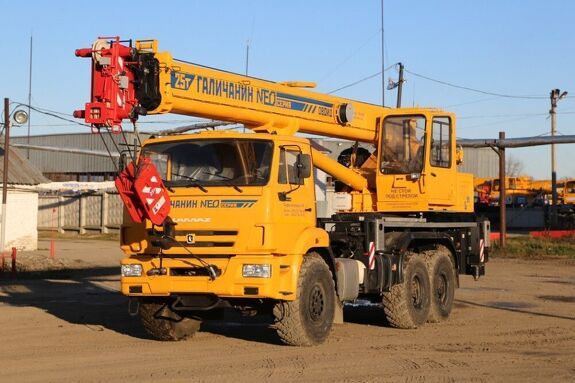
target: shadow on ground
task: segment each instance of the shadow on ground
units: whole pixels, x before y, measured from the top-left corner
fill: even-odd
[[[9,273],[0,273],[0,303],[18,307],[36,307],[71,324],[84,325],[95,331],[110,330],[125,335],[141,339],[152,339],[144,330],[138,317],[130,316],[128,312],[128,298],[116,290],[102,286],[101,282],[116,282],[119,289],[118,266],[104,267],[38,272],[20,272],[16,279],[11,279]],[[281,345],[281,341],[271,326],[272,320],[271,316],[243,317],[231,309],[217,320],[211,320],[203,322],[200,330],[218,335],[250,341]]]
[[[383,306],[374,304],[360,304],[356,305],[344,305],[344,322],[367,325],[385,327],[390,327],[389,323],[386,318],[384,311]]]
[[[4,273],[0,282],[0,288],[4,296],[0,296],[0,302],[11,306],[36,307],[69,323],[87,326],[96,331],[107,329],[126,335],[146,339],[150,339],[141,327],[138,319],[128,315],[127,308],[128,299],[115,290],[102,287],[98,282],[118,281],[119,286],[118,266],[52,271],[48,272],[19,273],[16,279],[4,279],[8,277]]]
[[[116,282],[119,289],[118,267],[114,266],[42,272],[19,273],[17,279],[7,279],[9,274],[0,274],[0,289],[4,294],[0,298],[0,302],[11,306],[36,307],[71,324],[84,325],[95,331],[102,331],[106,329],[122,334],[141,339],[151,339],[142,327],[138,317],[130,316],[128,312],[128,299],[115,289],[103,286],[102,282]],[[217,335],[251,341],[278,345],[282,343],[272,326],[273,320],[270,314],[253,317],[244,317],[232,310],[225,310],[223,317],[203,322],[200,331],[208,332]],[[344,322],[388,327],[383,308],[377,305],[345,305],[344,310]]]

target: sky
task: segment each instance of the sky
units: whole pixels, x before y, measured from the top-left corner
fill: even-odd
[[[170,51],[175,58],[236,72],[245,73],[246,47],[249,40],[249,75],[274,81],[296,80],[317,82],[319,92],[330,92],[345,86],[334,95],[377,104],[382,103],[382,76],[376,75],[353,86],[346,86],[376,74],[382,69],[381,0],[303,0],[280,1],[250,0],[172,1],[161,4],[156,1],[88,3],[65,1],[0,0],[3,17],[0,26],[0,97],[7,97],[15,102],[28,103],[30,42],[32,36],[32,106],[69,115],[90,100],[90,60],[75,57],[74,49],[89,47],[98,36],[119,36],[123,39],[159,39],[160,50]],[[384,0],[384,67],[392,67],[384,73],[385,83],[390,78],[397,80],[398,74],[395,63],[402,62],[406,70],[402,104],[443,108],[456,113],[458,138],[497,138],[500,131],[505,131],[507,138],[550,135],[549,94],[554,87],[571,93],[559,102],[557,112],[557,134],[575,135],[575,34],[572,27],[575,16],[575,1],[485,0],[481,1],[447,0]],[[550,179],[551,157],[549,146],[508,150],[507,155],[522,163],[524,173],[540,179]],[[32,111],[30,134],[85,133],[90,129]],[[575,177],[574,144],[557,145],[557,177]],[[191,117],[170,115],[161,117],[149,116],[140,119],[141,130],[157,130],[184,125]],[[385,90],[385,105],[396,106],[396,90]],[[26,126],[12,129],[12,135],[27,135]]]

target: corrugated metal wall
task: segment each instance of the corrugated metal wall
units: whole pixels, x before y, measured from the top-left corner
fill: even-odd
[[[494,177],[498,177],[499,173],[499,156],[490,148],[464,148],[464,163],[459,168],[460,171],[468,173],[472,173],[475,177],[489,178]]]
[[[89,173],[114,172],[115,168],[111,159],[106,157],[92,156],[88,155],[36,150],[30,150],[30,161],[39,169],[44,173]],[[102,140],[103,137],[111,152],[118,152],[117,148],[123,151],[126,147],[120,144],[124,144],[124,139],[122,135],[99,134],[65,134],[33,136],[30,137],[30,144],[33,145],[54,147],[73,148],[100,151],[106,151],[106,147]],[[14,143],[27,144],[27,137],[10,137]],[[132,133],[126,133],[126,137],[129,143],[133,144],[134,136]],[[27,149],[19,147],[19,151],[25,158],[27,153]]]

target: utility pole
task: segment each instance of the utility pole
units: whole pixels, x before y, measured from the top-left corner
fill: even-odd
[[[6,240],[6,228],[7,222],[6,218],[7,212],[7,195],[8,175],[9,153],[10,122],[10,111],[9,109],[10,103],[8,98],[4,98],[4,153],[3,179],[2,202],[2,218],[0,232],[0,253],[3,254]]]
[[[385,88],[386,90],[385,81],[385,76],[384,69],[385,71],[384,54],[384,0],[381,0],[381,55],[382,55],[381,59],[382,69],[381,73],[382,79],[382,106],[385,106]]]
[[[29,82],[28,105],[28,116],[32,115],[31,114],[31,108],[32,86],[32,65],[33,43],[33,38],[31,34],[30,39],[30,46],[29,69]],[[30,145],[30,127],[31,125],[30,118],[28,118],[27,133],[27,144]],[[30,151],[28,148],[27,153],[27,159],[30,159]]]
[[[396,103],[397,108],[401,108],[402,94],[402,90],[404,79],[404,65],[400,62],[398,63],[399,67],[399,76],[398,85],[397,104]]]
[[[558,202],[557,189],[556,164],[556,159],[555,144],[551,144],[551,165],[552,187],[552,195],[551,218],[551,226],[556,227],[558,222],[557,221],[557,206]],[[556,112],[557,102],[566,96],[568,94],[565,90],[562,94],[559,89],[553,89],[550,93],[551,108],[549,112],[551,119],[551,137],[553,138],[556,133]]]
[[[249,64],[249,56],[250,40],[247,40],[246,45],[246,51],[245,68],[245,75],[248,76]]]
[[[505,251],[506,243],[506,234],[507,230],[506,221],[506,185],[505,181],[506,175],[506,162],[505,147],[501,146],[496,151],[499,157],[499,188],[500,194],[499,198],[500,220],[499,224],[500,226],[500,246],[503,251]],[[499,132],[499,140],[500,142],[505,140],[505,132]]]
[[[248,76],[249,66],[249,52],[250,46],[250,42],[249,38],[246,42],[246,49],[245,68],[245,75]],[[245,133],[246,127],[245,129],[245,124],[243,128],[243,133]]]

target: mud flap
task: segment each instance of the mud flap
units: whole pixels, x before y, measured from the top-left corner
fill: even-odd
[[[344,322],[343,303],[338,299],[336,299],[335,306],[334,304],[335,308],[333,323],[336,324],[343,324]]]

